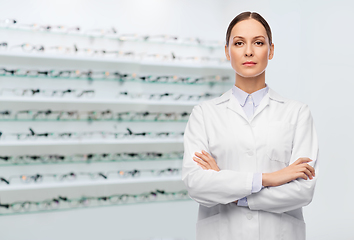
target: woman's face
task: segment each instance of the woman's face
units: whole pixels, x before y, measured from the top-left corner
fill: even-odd
[[[261,23],[256,20],[252,19],[248,19],[237,23],[233,28],[230,35],[229,42],[229,47],[225,46],[225,52],[227,59],[231,61],[232,68],[236,71],[237,74],[243,77],[256,77],[264,72],[268,64],[268,59],[273,59],[274,49],[274,44],[271,46],[269,46],[269,40],[266,31],[264,27]],[[256,64],[248,65],[243,64],[247,61],[252,61]]]

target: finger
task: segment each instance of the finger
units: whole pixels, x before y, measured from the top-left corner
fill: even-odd
[[[202,159],[197,157],[193,157],[193,160],[197,162],[198,163],[202,164],[203,165],[207,165],[209,164]]]
[[[309,162],[313,161],[311,159],[307,158],[300,158],[293,163],[297,165],[300,164]]]
[[[315,169],[311,166],[308,164],[306,164],[306,168],[310,171],[311,171],[312,176],[315,176]]]
[[[212,158],[212,156],[207,152],[203,150],[202,149],[202,153],[208,157],[208,158]]]
[[[196,157],[193,157],[193,159],[196,163],[201,165],[208,169],[212,169],[211,168],[207,162],[203,161],[203,160]]]
[[[203,154],[207,157],[209,165],[211,165],[213,168],[218,169],[218,167],[214,158],[207,152],[203,150],[202,149]]]
[[[211,164],[211,167],[214,161],[215,163],[215,161],[206,151],[202,150],[202,155],[201,155],[204,161],[208,162],[210,166]]]
[[[200,157],[204,154],[197,152],[193,153],[196,155],[194,156]]]
[[[306,167],[304,171],[303,172],[309,177],[307,178],[313,179],[313,177],[311,171],[309,171]]]
[[[300,178],[304,179],[305,180],[309,179],[308,178],[306,174],[305,173],[301,173],[299,177]]]
[[[205,162],[209,162],[209,160],[207,156],[201,153],[196,152],[195,155],[199,158],[205,161]]]
[[[311,171],[305,166],[308,164],[301,164],[303,165],[298,165],[299,169],[298,167],[298,172],[301,174],[302,173],[306,174],[308,178],[312,179],[313,177]]]
[[[300,163],[305,163],[313,161],[309,158],[305,157],[301,158],[300,159]]]

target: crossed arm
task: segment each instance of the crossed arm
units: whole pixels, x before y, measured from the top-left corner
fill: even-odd
[[[292,164],[278,171],[270,173],[262,173],[262,186],[267,187],[274,187],[282,185],[296,179],[301,178],[305,180],[312,179],[315,175],[315,169],[307,163],[313,161],[308,158],[299,158]],[[209,170],[220,171],[219,167],[218,167],[214,158],[210,154],[203,150],[201,153],[195,152],[193,159],[203,170]],[[239,200],[236,200],[235,203]]]

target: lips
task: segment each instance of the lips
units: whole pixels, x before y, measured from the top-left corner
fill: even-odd
[[[243,64],[243,65],[249,67],[254,66],[257,64],[251,61],[249,61],[244,63]]]

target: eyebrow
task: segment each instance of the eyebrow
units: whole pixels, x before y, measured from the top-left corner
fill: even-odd
[[[262,35],[258,35],[260,36],[256,36],[252,39],[255,39],[261,37],[265,39],[266,38]],[[244,37],[240,36],[236,36],[232,39],[236,38],[240,38],[244,39]]]

